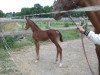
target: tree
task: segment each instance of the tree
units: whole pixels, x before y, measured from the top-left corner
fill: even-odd
[[[4,14],[2,10],[0,10],[0,17],[4,17],[5,14]]]
[[[34,7],[28,8],[23,8],[22,7],[21,12],[11,12],[6,14],[6,16],[11,17],[13,16],[14,18],[14,16],[17,17],[15,16],[19,17],[17,16],[22,17],[24,15],[30,15],[42,13],[47,13],[52,11],[52,7],[46,6],[44,7],[39,4],[34,4]],[[38,17],[51,17],[51,15],[38,15]],[[37,15],[36,16],[37,18]]]
[[[7,13],[6,12],[6,17],[12,17],[13,15],[13,13],[11,12]]]
[[[21,12],[16,12],[16,16],[21,16]]]
[[[35,14],[43,13],[43,7],[39,4],[35,4],[33,8],[32,13]]]
[[[21,11],[22,16],[23,15],[27,15],[31,14],[31,9],[29,8],[22,8]]]
[[[45,14],[46,13],[47,13],[52,11],[52,7],[46,6],[43,8]]]
[[[15,17],[16,15],[16,13],[14,12],[12,12],[12,16]]]

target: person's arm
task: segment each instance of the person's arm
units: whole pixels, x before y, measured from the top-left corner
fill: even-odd
[[[95,43],[93,44],[97,44],[100,45],[100,34],[95,34],[95,32],[86,30],[84,29],[80,26],[79,28],[78,26],[79,31],[85,35],[92,41]]]
[[[87,31],[87,34],[85,31],[84,33],[90,40],[94,42],[94,44],[96,44],[100,45],[100,34],[96,34],[92,31]]]

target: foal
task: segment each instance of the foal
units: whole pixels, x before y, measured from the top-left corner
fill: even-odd
[[[36,61],[34,62],[38,62],[39,58],[39,41],[45,41],[49,39],[54,43],[57,49],[56,59],[56,63],[58,61],[58,57],[60,54],[60,62],[59,67],[63,66],[62,65],[62,49],[59,44],[58,42],[58,38],[60,38],[60,41],[63,42],[61,33],[57,30],[52,29],[46,30],[42,30],[35,24],[37,23],[35,23],[31,20],[30,19],[26,19],[27,22],[26,23],[25,29],[27,30],[28,28],[32,28],[31,29],[33,33],[32,37],[33,37],[35,44],[37,57],[36,55]]]

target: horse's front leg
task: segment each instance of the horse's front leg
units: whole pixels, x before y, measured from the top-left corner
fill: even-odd
[[[38,62],[39,58],[39,41],[35,41],[35,45],[36,51],[36,61],[34,62]]]

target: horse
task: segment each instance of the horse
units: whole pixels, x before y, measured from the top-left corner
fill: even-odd
[[[79,7],[86,7],[91,6],[100,5],[100,0],[56,0],[58,1],[55,0],[54,3],[53,7],[53,11],[63,11],[61,10],[66,11],[71,10],[76,8]],[[93,12],[95,11],[88,12],[90,11],[86,12],[86,14],[94,27],[95,33],[100,34],[100,11],[97,11]],[[96,44],[95,43],[95,48],[98,60],[99,67],[98,65],[99,72],[99,75],[100,75],[100,46]],[[54,13],[54,18],[57,20],[61,19],[62,17],[65,13],[56,13],[55,15]]]
[[[34,62],[38,62],[39,58],[39,50],[40,44],[39,46],[39,41],[45,41],[50,39],[55,45],[57,49],[56,59],[56,63],[58,60],[58,56],[60,56],[60,60],[59,67],[62,67],[62,49],[58,42],[58,38],[62,43],[63,41],[62,36],[60,32],[57,30],[52,29],[44,30],[40,29],[36,24],[36,23],[29,19],[26,19],[26,24],[25,28],[26,30],[30,28],[31,28],[32,32],[33,32],[32,37],[34,39],[36,51],[36,61]]]

